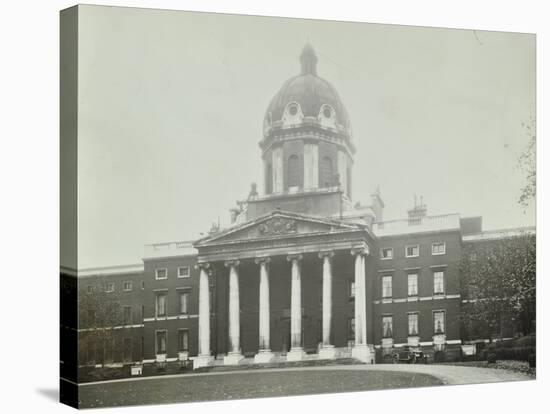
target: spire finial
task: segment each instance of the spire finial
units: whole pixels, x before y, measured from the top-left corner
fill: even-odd
[[[316,64],[317,66],[317,57],[315,51],[312,46],[308,41],[304,47],[300,56],[301,68],[301,74],[304,75],[310,74],[313,75],[317,75]]]

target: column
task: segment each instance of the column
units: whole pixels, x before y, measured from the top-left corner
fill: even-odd
[[[375,357],[371,353],[367,343],[366,320],[366,308],[365,269],[365,255],[368,254],[368,246],[364,246],[352,249],[351,254],[355,256],[355,343],[352,352],[352,357],[366,363],[371,363]]]
[[[199,342],[198,340],[199,349],[198,356],[193,361],[193,369],[211,365],[213,364],[214,359],[210,354],[210,307],[209,276],[208,272],[209,268],[209,263],[199,263],[196,267],[200,270],[199,283],[199,327],[198,331],[199,335]]]
[[[229,352],[224,358],[224,365],[236,365],[244,358],[241,352],[240,345],[240,313],[239,290],[239,276],[238,272],[239,260],[231,260],[225,262],[225,266],[229,268]]]
[[[269,285],[269,268],[270,258],[265,257],[255,259],[256,264],[259,264],[260,268],[259,299],[259,350],[254,359],[255,363],[268,363],[273,359],[274,355],[270,349],[270,308]]]
[[[303,256],[298,254],[288,255],[287,259],[291,264],[291,347],[290,351],[287,355],[287,361],[296,361],[304,359],[305,354],[303,350],[301,341],[302,335],[302,329],[301,325],[302,319],[301,292],[301,275],[300,262]]]
[[[331,250],[326,252],[320,252],[319,256],[323,261],[322,301],[322,337],[323,339],[322,346],[319,351],[319,359],[335,359],[336,355],[334,345],[331,344],[331,340],[332,306],[332,265],[331,260],[334,254]]]

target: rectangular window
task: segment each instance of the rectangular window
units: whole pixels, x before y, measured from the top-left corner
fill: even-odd
[[[434,315],[434,333],[437,334],[444,334],[445,332],[445,311],[436,311],[432,314]]]
[[[383,337],[386,338],[392,338],[393,336],[393,316],[389,315],[387,316],[383,316],[382,319]]]
[[[409,313],[408,316],[408,335],[411,336],[418,336],[418,313]]]
[[[445,254],[445,247],[446,249],[445,243],[433,243],[432,246],[432,255],[441,255]]]
[[[145,289],[145,281],[142,281],[141,284],[141,288],[142,290]]]
[[[409,245],[411,246],[406,246],[406,257],[418,257],[419,255],[419,245]]]
[[[166,292],[161,292],[163,293],[157,293],[156,298],[156,316],[159,317],[166,316]]]
[[[114,282],[107,282],[105,288],[105,292],[110,293],[114,292],[115,288],[115,286]]]
[[[131,306],[124,306],[123,309],[123,325],[130,325],[131,323]]]
[[[166,352],[167,332],[164,330],[160,331],[156,331],[156,354],[166,354]]]
[[[348,318],[348,340],[352,340],[352,342],[355,338],[355,318]]]
[[[444,272],[442,271],[437,271],[435,272],[434,273],[434,295],[440,295],[444,294]]]
[[[178,332],[178,348],[179,352],[185,352],[189,350],[189,331],[186,329],[179,329]]]
[[[418,275],[416,274],[408,274],[408,296],[417,296],[418,294]]]
[[[387,276],[383,276],[382,279],[382,297],[385,298],[391,298],[392,296],[392,277],[393,276],[389,275]]]
[[[188,314],[189,297],[190,296],[189,292],[180,292],[179,295],[179,313],[182,314]]]
[[[155,272],[155,278],[158,280],[167,279],[167,270],[166,268],[162,268],[160,269],[156,269]]]
[[[87,293],[89,294],[93,293],[94,290],[94,286],[92,285],[88,285],[87,288]]]
[[[133,285],[132,281],[127,281],[123,282],[123,290],[126,291],[131,291],[133,286]]]
[[[178,278],[185,278],[190,277],[190,267],[188,266],[181,266],[183,267],[178,267]]]
[[[380,255],[381,259],[392,259],[393,257],[393,248],[382,248],[380,251]]]
[[[348,287],[349,286],[348,290],[349,298],[351,299],[355,298],[355,282],[353,281],[349,281]]]
[[[132,362],[132,339],[130,338],[124,338],[123,343],[123,362],[128,363],[128,362]]]

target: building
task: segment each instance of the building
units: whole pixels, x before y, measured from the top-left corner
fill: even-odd
[[[224,229],[214,226],[206,237],[190,242],[170,242],[146,246],[141,265],[78,271],[78,291],[81,298],[77,331],[80,338],[79,367],[136,365],[155,366],[191,360],[195,369],[216,364],[234,365],[252,361],[258,363],[351,357],[366,363],[381,361],[395,348],[405,345],[421,346],[430,357],[440,350],[450,357],[459,355],[464,342],[458,317],[462,303],[459,264],[466,244],[471,247],[476,239],[490,240],[482,230],[481,217],[463,218],[456,214],[429,216],[422,199],[418,199],[402,220],[384,221],[384,203],[379,189],[373,193],[369,207],[352,203],[354,147],[349,116],[335,88],[317,74],[317,57],[311,45],[306,45],[300,57],[301,72],[284,83],[267,108],[260,147],[263,165],[265,194],[260,195],[254,185],[247,198],[231,209],[231,225]],[[514,237],[505,232],[496,237]]]

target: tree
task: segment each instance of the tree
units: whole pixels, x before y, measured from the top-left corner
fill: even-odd
[[[528,138],[528,143],[524,151],[518,159],[518,164],[520,169],[525,174],[526,182],[520,193],[519,202],[523,207],[527,207],[536,197],[536,143],[535,124],[533,120],[531,120],[530,124],[521,123],[526,130],[526,134]]]
[[[92,360],[97,364],[103,364],[109,360],[113,360],[115,349],[113,327],[121,324],[120,300],[120,294],[116,291],[108,291],[108,284],[113,282],[108,282],[103,278],[98,278],[90,281],[86,281],[84,288],[79,289],[79,345],[81,350],[88,360]]]
[[[490,335],[501,331],[501,324],[504,319],[510,320],[518,331],[526,335],[533,331],[536,312],[536,236],[525,231],[521,235],[504,239],[472,243],[465,247],[460,266],[461,270],[462,296],[466,301],[462,307],[461,316],[464,325],[469,333],[475,335],[477,330],[488,330]]]

